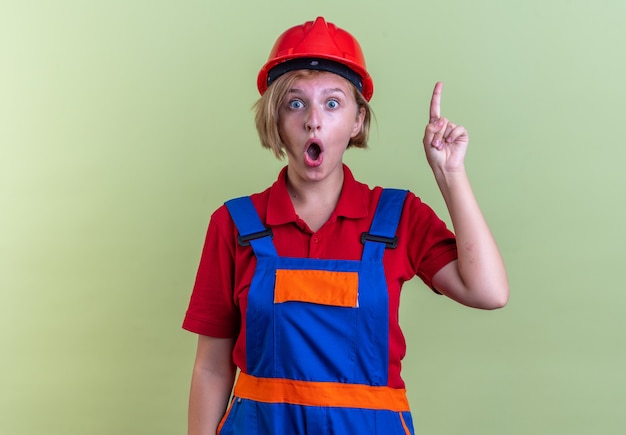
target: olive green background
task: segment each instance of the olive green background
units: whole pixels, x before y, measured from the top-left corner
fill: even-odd
[[[0,433],[10,435],[185,434],[187,395],[196,337],[180,328],[190,293],[210,212],[230,197],[258,191],[270,184],[283,164],[258,145],[250,108],[257,97],[255,77],[277,36],[288,27],[322,15],[350,31],[361,41],[376,88],[372,103],[376,116],[369,150],[350,150],[345,157],[357,177],[368,184],[410,188],[447,220],[446,211],[424,157],[420,142],[434,82],[444,81],[443,114],[468,128],[471,140],[466,164],[476,193],[505,257],[513,293],[508,307],[495,313],[472,310],[435,295],[416,279],[405,286],[401,316],[409,348],[404,368],[417,434],[621,434],[626,428],[626,344],[624,273],[626,158],[624,139],[626,3],[620,0],[435,1],[188,1],[141,0],[79,1],[3,0],[0,13]]]

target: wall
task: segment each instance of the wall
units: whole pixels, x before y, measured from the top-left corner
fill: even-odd
[[[626,97],[623,23],[626,9],[624,1],[531,0],[524,2],[443,0],[439,2],[371,1],[265,2],[24,0],[0,5],[0,434],[184,434],[186,423],[186,400],[196,337],[180,329],[210,213],[227,198],[260,190],[272,182],[282,164],[258,146],[250,108],[257,97],[254,79],[277,35],[289,26],[323,15],[359,37],[377,88],[372,102],[377,119],[369,151],[350,150],[345,158],[358,178],[372,185],[406,187],[416,192],[447,220],[445,208],[419,145],[434,81],[444,81],[443,114],[468,128],[471,139],[467,165],[474,189],[503,251],[511,279],[512,297],[508,308],[494,313],[470,310],[436,296],[415,280],[405,287],[401,316],[409,347],[404,372],[419,434],[619,434],[626,424],[626,359],[623,281],[626,155],[621,134]]]

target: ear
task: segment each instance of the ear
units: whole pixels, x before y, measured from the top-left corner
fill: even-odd
[[[365,117],[365,108],[363,107],[359,107],[352,132],[351,137],[352,138],[356,137],[361,131],[362,130],[363,124]]]

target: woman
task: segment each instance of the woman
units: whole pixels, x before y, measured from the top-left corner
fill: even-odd
[[[397,320],[401,285],[416,275],[435,291],[473,308],[494,309],[505,305],[509,296],[508,282],[501,256],[472,192],[463,164],[469,137],[465,129],[440,116],[441,82],[435,85],[423,141],[428,160],[449,211],[456,235],[416,196],[403,190],[371,188],[355,180],[342,159],[346,148],[367,146],[373,85],[358,42],[352,35],[321,18],[289,29],[278,38],[256,82],[262,96],[256,106],[256,124],[262,144],[288,161],[274,185],[260,193],[229,201],[212,215],[192,296],[183,327],[200,335],[193,373],[189,409],[189,434],[273,434],[324,433],[413,434],[413,426],[400,369],[406,346]],[[227,411],[237,369],[240,373]]]

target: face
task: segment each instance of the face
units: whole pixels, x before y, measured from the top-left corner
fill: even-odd
[[[352,86],[347,80],[333,73],[322,72],[301,77],[295,81],[279,109],[279,132],[288,157],[288,175],[291,182],[316,182],[343,175],[342,160],[350,139],[359,133],[365,116],[364,109],[358,107],[353,92]]]

